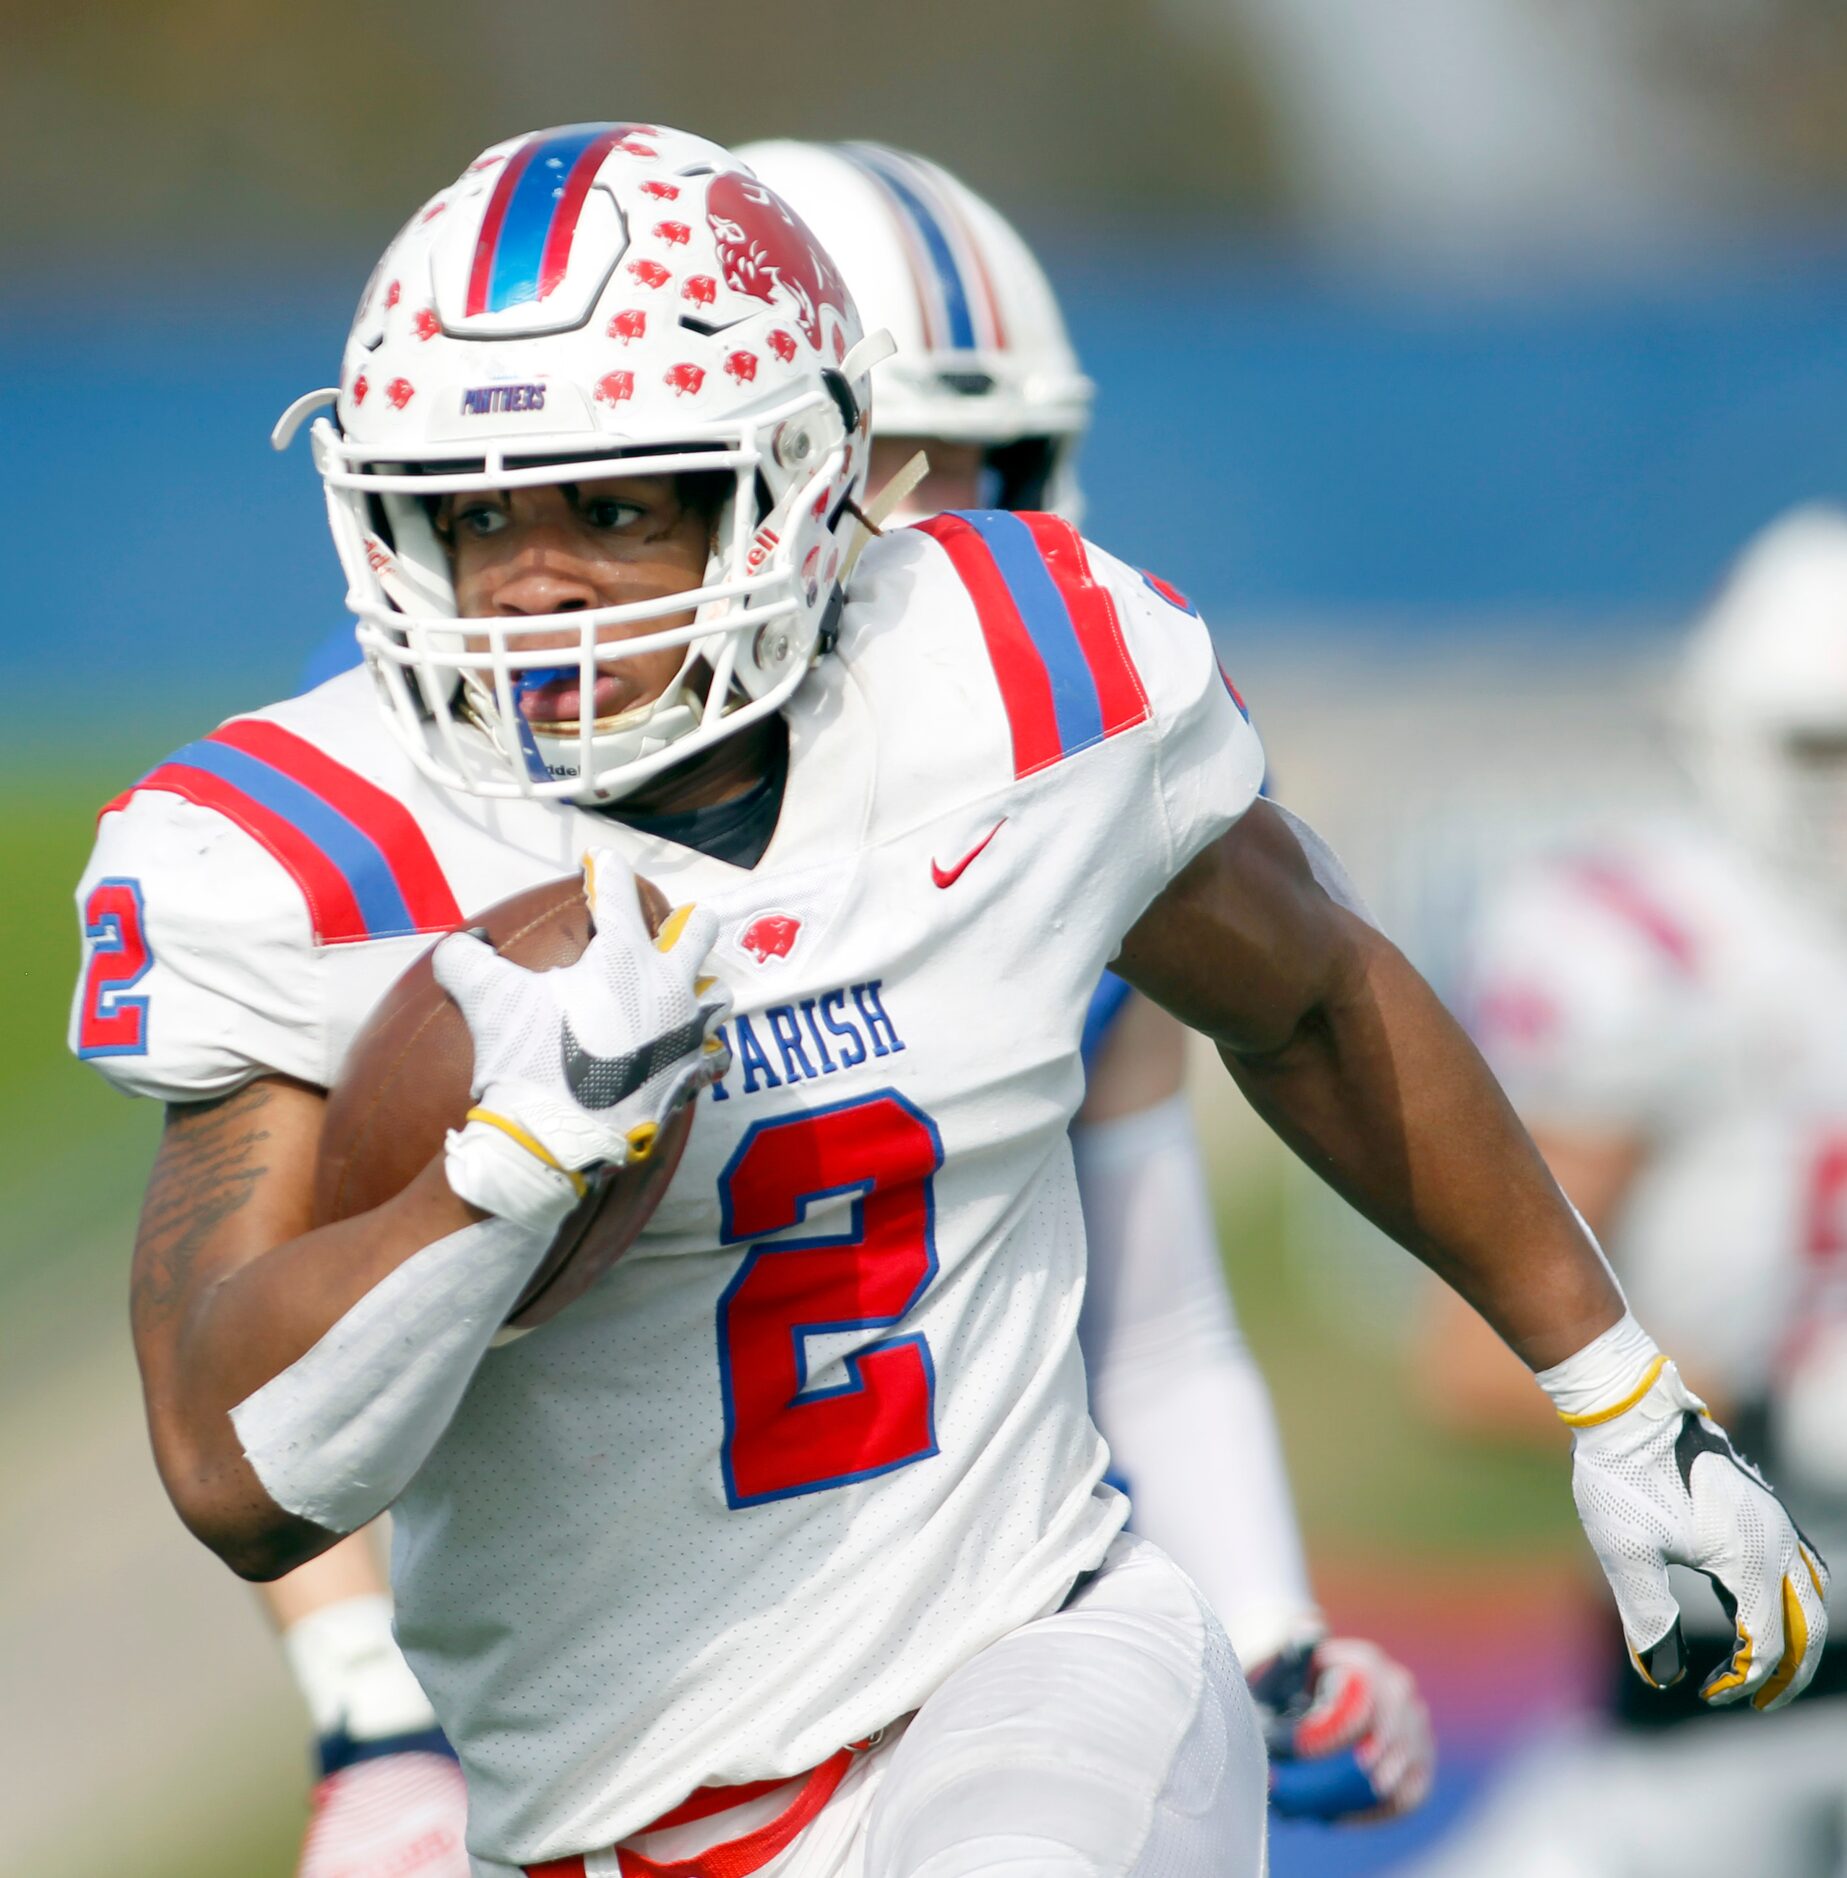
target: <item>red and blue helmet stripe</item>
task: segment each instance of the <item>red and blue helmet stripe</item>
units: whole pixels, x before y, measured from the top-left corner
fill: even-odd
[[[1067,521],[1045,514],[988,510],[949,512],[916,525],[943,546],[974,604],[1009,722],[1017,777],[1025,777],[1148,718],[1146,691],[1127,651],[1111,596],[1092,576],[1082,539]]]
[[[426,836],[401,801],[281,726],[264,720],[234,720],[175,753],[102,811],[118,810],[139,789],[169,792],[225,815],[265,848],[294,879],[308,902],[317,944],[332,944],[450,930],[462,924],[459,909]]]
[[[530,137],[502,165],[482,221],[471,266],[465,308],[468,316],[497,312],[547,297],[564,278],[582,206],[606,156],[635,127],[625,124],[579,125]]]
[[[999,304],[974,239],[951,202],[922,165],[880,145],[859,143],[838,146],[839,153],[878,186],[892,211],[909,259],[923,317],[926,345],[933,350],[1005,349],[1007,341]],[[973,266],[966,270],[958,250],[965,252]]]

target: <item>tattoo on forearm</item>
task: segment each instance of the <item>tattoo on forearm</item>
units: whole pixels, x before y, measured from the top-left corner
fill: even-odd
[[[271,1138],[261,1118],[273,1092],[259,1082],[217,1102],[171,1112],[143,1204],[137,1240],[132,1304],[136,1317],[164,1315],[184,1298],[194,1261],[220,1225],[244,1207],[268,1170],[265,1145]]]

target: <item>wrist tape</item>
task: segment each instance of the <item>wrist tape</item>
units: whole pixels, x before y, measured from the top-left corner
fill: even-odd
[[[282,1632],[281,1645],[319,1736],[341,1735],[358,1744],[421,1733],[436,1727],[435,1714],[396,1643],[392,1628],[392,1599],[383,1593],[349,1597],[309,1613]]]
[[[395,1500],[436,1445],[484,1355],[547,1249],[548,1241],[504,1220],[490,1217],[417,1251],[360,1298],[308,1351],[230,1411],[235,1432],[258,1479],[278,1507],[339,1534],[366,1524]]]

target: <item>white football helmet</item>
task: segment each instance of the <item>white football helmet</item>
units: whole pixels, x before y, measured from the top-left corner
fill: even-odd
[[[1693,775],[1713,810],[1741,841],[1838,905],[1847,906],[1847,511],[1820,505],[1801,508],[1772,524],[1748,546],[1688,643],[1677,684],[1676,715]]]
[[[1094,387],[1081,371],[1049,280],[1023,239],[995,208],[933,163],[873,143],[819,144],[784,140],[743,145],[736,153],[810,225],[839,264],[869,329],[891,331],[897,351],[875,371],[878,431],[888,437],[942,438],[983,444],[998,480],[997,507],[1043,509],[1081,520],[1076,454],[1090,419]]]
[[[279,448],[311,411],[332,404],[311,435],[362,646],[394,730],[422,770],[442,783],[484,795],[614,801],[658,770],[778,709],[827,643],[869,448],[869,367],[875,355],[839,271],[800,219],[717,144],[641,124],[590,124],[542,131],[494,145],[418,212],[389,245],[359,303],[337,389],[300,399],[276,428]],[[461,618],[432,510],[440,494],[612,477],[710,472],[728,474],[731,488],[701,585],[654,601],[516,619]],[[605,720],[534,725],[518,709],[521,690],[570,675],[592,696],[597,665],[670,646],[682,651],[678,677],[657,700]],[[613,639],[608,633],[692,610],[693,622]]]

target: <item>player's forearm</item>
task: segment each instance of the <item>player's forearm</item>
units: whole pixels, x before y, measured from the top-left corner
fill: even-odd
[[[1323,992],[1282,1047],[1262,1054],[1221,1049],[1232,1073],[1258,1110],[1308,1165],[1465,1297],[1532,1369],[1547,1367],[1573,1353],[1622,1316],[1622,1297],[1595,1243],[1578,1221],[1473,1045],[1397,949],[1364,922],[1342,913],[1347,928]]]
[[[473,1377],[547,1245],[508,1221],[480,1219],[410,1251],[311,1339],[321,1314],[287,1316],[279,1326],[261,1316],[262,1286],[230,1283],[196,1330],[200,1377],[186,1385],[149,1391],[157,1456],[167,1488],[188,1527],[242,1576],[266,1580],[294,1569],[383,1512],[409,1484],[447,1428]],[[266,1354],[238,1353],[238,1331],[247,1326]],[[278,1249],[272,1266],[287,1273],[300,1245]],[[174,1373],[185,1372],[184,1345]]]
[[[218,1418],[291,1365],[320,1341],[349,1311],[411,1257],[486,1217],[453,1195],[436,1160],[402,1194],[369,1213],[310,1231],[272,1248],[223,1275],[197,1299],[180,1340],[180,1391],[190,1413],[201,1419]]]
[[[476,1219],[432,1170],[403,1195],[371,1215],[317,1231],[307,1231],[310,1177],[322,1110],[319,1093],[270,1078],[221,1103],[171,1114],[143,1210],[135,1257],[132,1314],[156,1460],[177,1510],[198,1536],[247,1577],[272,1577],[326,1548],[335,1533],[309,1530],[274,1504],[251,1468],[231,1419],[231,1410],[311,1349],[353,1304],[414,1253]]]

